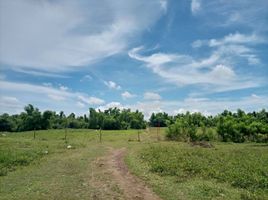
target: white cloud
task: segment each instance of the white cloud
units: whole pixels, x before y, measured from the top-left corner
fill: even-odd
[[[23,83],[19,82],[18,83],[14,82],[4,81],[0,81],[0,91],[6,91],[13,92],[15,95],[16,91],[21,92],[25,92],[37,94],[43,94],[50,98],[54,100],[58,98],[55,97],[67,98],[75,95],[69,92],[65,91],[64,91],[54,88],[50,86],[36,85],[27,83]]]
[[[218,40],[214,39],[211,39],[209,42],[209,46],[213,47],[214,46],[219,46],[229,44],[254,44],[265,43],[266,41],[263,37],[255,34],[248,35],[242,34],[238,32],[237,32],[233,34],[232,33],[226,36],[222,39]]]
[[[231,81],[235,79],[236,75],[235,73],[230,67],[223,65],[219,64],[221,65],[216,65],[215,68],[213,68],[209,75],[210,77],[214,79],[215,83],[216,82],[224,81],[223,82],[226,80],[230,80]]]
[[[15,98],[20,100],[19,103],[13,101],[13,103],[20,107],[22,107],[30,103],[38,107],[42,110],[51,109],[57,111],[63,110],[70,113],[75,112],[78,114],[82,114],[87,113],[88,110],[82,109],[82,104],[93,105],[91,106],[103,104],[105,100],[95,97],[91,97],[86,94],[78,92],[72,92],[68,90],[62,90],[51,85],[46,86],[42,85],[38,85],[20,82],[16,82],[2,81],[0,79],[0,90],[1,96],[11,96]],[[1,112],[6,110],[4,104],[1,104],[0,108]],[[16,113],[18,109],[11,109],[10,107],[9,112],[12,113]],[[75,104],[79,109],[73,109]],[[8,99],[4,99],[6,103]],[[81,104],[77,105],[79,101]]]
[[[144,99],[147,100],[160,100],[161,98],[161,97],[158,93],[150,92],[145,92],[144,95]]]
[[[136,95],[134,94],[129,93],[131,92],[126,91],[122,93],[121,94],[122,97],[125,101],[127,99],[136,97]]]
[[[111,89],[120,90],[121,88],[121,86],[116,83],[112,81],[104,81],[104,83],[107,87]]]
[[[201,40],[197,40],[195,41],[190,45],[194,48],[198,48],[203,46],[205,42],[206,43],[208,42]]]
[[[138,110],[144,114],[145,118],[145,119],[149,119],[150,115],[154,112],[160,112],[164,111],[160,108],[162,104],[160,101],[148,101],[146,102],[138,102],[134,104],[127,104],[123,105],[122,103],[118,102],[112,102],[105,104],[107,105],[100,106],[96,109],[98,110],[99,109],[102,111],[106,110],[109,108],[114,108],[116,107],[122,110],[123,109],[130,109],[133,111]]]
[[[182,86],[196,84],[202,89],[214,91],[220,91],[249,88],[251,87],[255,87],[259,85],[259,81],[250,81],[252,77],[248,77],[245,75],[238,75],[231,66],[228,65],[233,63],[227,61],[232,60],[235,53],[233,52],[228,52],[227,49],[220,49],[213,52],[210,57],[197,60],[188,55],[156,53],[156,54],[146,56],[142,56],[137,52],[141,50],[140,48],[135,48],[129,52],[129,56],[134,59],[144,62],[148,68],[168,82],[173,83],[178,86]]]
[[[111,102],[106,104],[102,106],[100,106],[96,109],[99,110],[103,111],[106,110],[110,108],[115,108],[115,107],[120,109],[124,109],[125,107],[119,102]]]
[[[256,54],[256,52],[253,48],[254,45],[262,44],[266,44],[268,42],[267,38],[261,36],[254,33],[246,35],[247,34],[242,34],[237,32],[233,34],[232,33],[227,35],[221,39],[199,40],[197,40],[192,43],[192,47],[195,48],[199,48],[203,46],[207,46],[217,50],[214,50],[214,54],[215,54],[222,57],[225,56],[225,58],[229,59],[231,57],[235,57],[233,56],[244,58],[246,59],[249,65],[256,65],[262,63]]]
[[[191,3],[191,11],[194,15],[195,14],[201,9],[201,0],[192,0]]]
[[[242,34],[238,32],[234,33],[231,33],[225,36],[221,39],[200,40],[197,40],[192,43],[192,47],[197,48],[201,47],[202,46],[216,47],[224,45],[233,44],[231,45],[237,44],[254,45],[263,43],[267,43],[267,39],[264,37],[255,33],[249,34]]]
[[[56,94],[48,94],[47,96],[51,99],[57,101],[63,101],[67,98],[66,97]]]
[[[248,64],[251,65],[257,65],[261,63],[260,59],[255,55],[253,54],[249,54],[251,55],[246,55],[246,56],[248,60]]]
[[[233,99],[229,98],[217,98],[211,99],[203,97],[193,98],[195,97],[189,97],[179,101],[168,101],[162,100],[139,102],[132,104],[123,104],[119,102],[111,102],[97,108],[103,111],[109,108],[116,107],[120,109],[129,108],[133,111],[138,110],[142,112],[147,120],[149,119],[152,113],[162,112],[166,112],[171,115],[175,115],[179,113],[186,113],[187,111],[191,112],[189,113],[200,112],[205,115],[215,115],[222,112],[225,108],[231,111],[235,111],[240,108],[248,112],[261,110],[263,108],[267,108],[268,104],[268,96],[262,95],[257,95],[251,94],[253,95]]]
[[[167,111],[163,109],[168,108],[163,105],[163,102],[157,101],[148,101],[146,102],[137,102],[136,104],[132,105],[130,105],[131,109],[134,110],[138,109],[139,111],[143,112],[145,119],[149,119],[152,113],[156,113],[165,111]]]
[[[167,10],[167,6],[168,2],[165,0],[160,0],[159,2],[162,9],[166,12]]]
[[[202,10],[199,9],[200,16],[198,15],[199,20],[205,19],[203,25],[208,26],[208,24],[211,28],[220,27],[224,27],[228,26],[233,27],[243,26],[243,28],[250,28],[258,32],[264,32],[268,30],[267,25],[266,27],[267,21],[267,10],[268,2],[265,0],[254,0],[256,1],[246,0],[229,1],[219,0],[215,0],[211,1],[202,1]]]
[[[65,86],[61,85],[60,85],[59,89],[63,91],[67,91],[69,88]]]
[[[87,75],[83,76],[80,80],[80,82],[87,81],[89,81],[93,79],[91,75]]]
[[[20,112],[23,110],[23,106],[19,100],[15,97],[9,96],[0,96],[0,107],[1,113],[5,113],[5,112],[9,113],[13,113]]]
[[[49,76],[54,74],[49,72],[56,72],[69,71],[86,64],[90,64],[109,56],[122,52],[128,45],[131,38],[136,36],[141,32],[147,29],[155,23],[160,16],[165,13],[166,6],[165,1],[159,1],[151,0],[145,1],[141,0],[119,1],[95,1],[91,0],[87,1],[51,1],[47,0],[41,1],[36,1],[2,0],[0,4],[0,61],[10,66],[15,70],[20,69],[27,73]]]
[[[58,78],[70,78],[70,77],[65,75],[61,75],[57,73],[54,72],[52,73],[41,71],[38,69],[31,70],[29,69],[21,69],[23,68],[16,66],[14,66],[10,68],[13,70],[13,71],[29,75],[34,76],[41,76],[45,77]],[[1,44],[0,46],[1,48]]]
[[[183,101],[179,103],[179,106],[183,107],[185,109],[190,111],[197,110],[200,112],[205,113],[210,113],[214,115],[221,112],[225,109],[233,111],[235,111],[239,108],[240,108],[246,111],[260,110],[261,109],[267,107],[268,98],[267,96],[263,96],[259,98],[257,98],[250,96],[246,96],[246,97],[231,99],[230,98],[226,99],[205,99],[207,98],[201,99],[191,98],[187,98]]]
[[[149,118],[152,112],[160,112],[164,111],[172,115],[179,113],[185,113],[187,110],[191,113],[196,112],[200,112],[205,115],[215,115],[222,112],[225,109],[235,111],[239,108],[244,110],[248,112],[253,111],[257,111],[268,107],[268,96],[262,95],[253,95],[237,98],[218,98],[214,99],[204,98],[186,98],[180,101],[167,101],[143,102],[139,102],[136,104],[131,106],[132,109],[138,109],[142,111],[145,115],[147,120]]]
[[[251,95],[252,98],[261,99],[262,97],[258,95],[254,94]]]
[[[79,98],[78,99],[85,103],[89,104],[90,105],[100,105],[106,102],[102,99],[94,97],[86,97],[81,95],[77,97]]]
[[[52,87],[52,83],[48,82],[41,84],[45,86],[48,87]]]
[[[197,40],[191,44],[195,48],[207,46],[208,50],[207,51],[211,54],[207,57],[203,57],[195,58],[189,55],[178,54],[174,53],[170,54],[166,53],[156,53],[144,56],[140,53],[145,49],[141,47],[134,48],[129,51],[129,56],[134,59],[144,62],[148,68],[150,68],[153,72],[161,77],[166,81],[179,86],[198,84],[200,89],[209,90],[212,92],[218,92],[256,87],[262,84],[265,79],[261,77],[257,78],[243,72],[245,71],[237,70],[238,66],[245,61],[250,65],[256,65],[262,63],[253,47],[255,45],[267,43],[265,38],[254,33],[246,35],[235,32],[237,33],[227,35],[221,39]]]

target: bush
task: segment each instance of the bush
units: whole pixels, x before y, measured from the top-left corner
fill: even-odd
[[[182,141],[187,141],[188,137],[187,128],[187,124],[182,120],[177,120],[175,123],[168,126],[166,137],[171,140]]]
[[[198,140],[201,141],[213,141],[217,140],[217,136],[216,133],[213,132],[212,128],[208,128],[205,132],[202,130],[202,133],[198,135],[196,136],[198,136]]]

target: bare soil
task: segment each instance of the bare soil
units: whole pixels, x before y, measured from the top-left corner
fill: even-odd
[[[97,167],[101,168],[105,171],[110,174],[111,181],[118,186],[118,190],[121,194],[116,198],[110,196],[109,200],[110,199],[115,199],[138,200],[161,200],[157,195],[153,193],[153,192],[144,182],[144,181],[135,176],[130,173],[125,163],[124,162],[124,157],[126,152],[126,148],[116,149],[112,149],[112,147],[109,151],[108,155],[100,159],[96,162]]]

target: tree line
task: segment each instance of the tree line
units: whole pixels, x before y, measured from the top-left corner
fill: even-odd
[[[58,129],[70,128],[79,129],[81,128],[86,129],[88,128],[93,129],[116,130],[125,129],[144,129],[146,126],[146,122],[142,113],[137,110],[133,112],[129,109],[125,109],[121,110],[117,108],[110,108],[106,110],[102,111],[91,108],[89,110],[89,115],[77,116],[73,113],[66,116],[63,111],[57,113],[54,111],[47,110],[43,112],[40,112],[39,109],[30,104],[24,107],[24,111],[19,114],[11,115],[5,113],[0,116],[0,131],[16,132],[25,131],[37,130]]]
[[[143,129],[147,126],[156,127],[167,127],[167,138],[171,140],[196,141],[205,140],[220,140],[226,142],[230,141],[235,142],[255,141],[256,142],[268,142],[268,112],[264,109],[258,112],[251,112],[247,113],[240,109],[235,112],[225,110],[221,113],[215,116],[206,116],[199,113],[193,113],[187,112],[184,114],[179,114],[172,116],[164,112],[154,113],[153,112],[148,122],[145,121],[143,113],[137,110],[133,112],[129,109],[110,108],[103,111],[90,108],[89,115],[77,116],[73,113],[66,116],[63,111],[57,113],[54,111],[47,110],[41,113],[39,109],[30,104],[24,107],[24,112],[14,115],[4,114],[0,115],[0,131],[5,131],[14,132],[36,130],[38,130],[72,128],[77,129],[81,128],[86,129],[120,130],[125,129]]]
[[[227,110],[215,116],[205,116],[200,113],[192,113],[179,114],[175,116],[170,116],[166,113],[153,113],[149,120],[149,125],[156,127],[167,127],[167,138],[171,140],[187,141],[218,140],[225,142],[235,142],[239,143],[247,141],[262,142],[268,142],[268,112],[264,109],[259,112],[253,112],[245,113],[243,110],[239,109],[235,112],[231,113],[233,112]]]

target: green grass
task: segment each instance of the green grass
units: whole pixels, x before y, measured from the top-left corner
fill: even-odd
[[[109,199],[110,195],[120,200],[122,195],[117,187],[116,183],[112,181],[111,175],[94,167],[94,161],[104,155],[110,146],[117,148],[128,145],[129,141],[134,141],[138,132],[134,130],[122,131],[103,131],[102,143],[99,142],[99,132],[94,130],[73,130],[69,129],[67,133],[67,141],[64,140],[64,130],[59,130],[37,131],[35,140],[33,137],[33,132],[11,133],[6,133],[6,137],[0,137],[0,167],[1,171],[0,182],[0,199],[7,199],[5,200],[15,199],[94,199],[96,196],[101,199]],[[72,149],[67,149],[68,144],[72,146]]]
[[[150,144],[149,146],[140,148],[126,159],[133,172],[147,180],[164,199],[180,199],[179,196],[183,199],[268,199],[268,145],[246,144],[215,144],[216,148],[209,148],[193,147],[184,143],[164,143],[158,144]],[[174,193],[174,191],[178,196],[170,195]]]
[[[100,199],[123,199],[122,192],[113,179],[110,173],[94,165],[95,160],[105,155],[110,147],[116,148],[127,147],[128,154],[125,160],[132,172],[143,179],[163,200],[189,199],[268,199],[267,179],[268,165],[268,146],[263,144],[234,144],[214,143],[215,148],[206,149],[199,147],[192,147],[186,143],[170,142],[163,141],[165,137],[165,129],[161,129],[157,138],[157,128],[142,132],[141,137],[142,142],[137,141],[137,130],[109,131],[103,131],[102,142],[99,141],[99,132],[94,130],[73,130],[69,129],[67,133],[67,141],[64,140],[64,130],[37,131],[35,140],[32,132],[14,133],[7,133],[5,137],[0,137],[0,199]],[[67,150],[68,145],[73,147]]]
[[[85,146],[87,141],[93,140],[95,135],[91,134],[90,135],[90,131],[86,131],[82,132],[71,130],[68,131],[68,136],[66,142],[64,139],[64,130],[57,130],[55,131],[39,131],[35,134],[37,134],[36,139],[33,139],[33,132],[15,133],[9,133],[4,137],[0,137],[0,176],[6,175],[9,171],[13,171],[17,168],[21,166],[25,166],[35,161],[37,161],[44,156],[48,154],[61,153],[67,151],[66,146],[71,144],[73,148],[79,148]],[[83,140],[84,137],[87,140]]]

